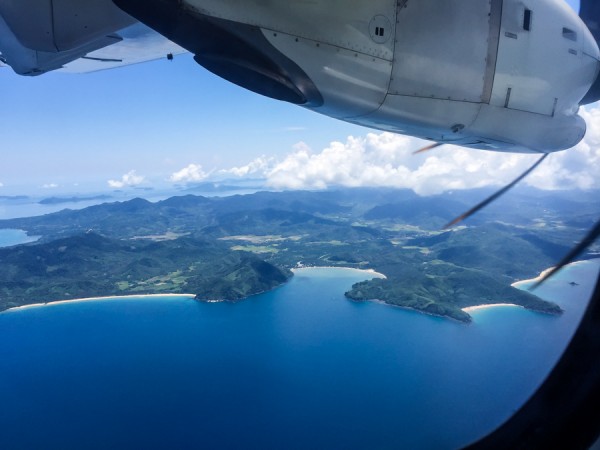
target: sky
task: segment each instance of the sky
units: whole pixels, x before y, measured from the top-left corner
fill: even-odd
[[[288,104],[261,97],[218,78],[197,65],[188,53],[172,61],[162,60],[113,70],[81,75],[51,73],[33,78],[16,76],[9,68],[0,69],[0,195],[71,193],[106,190],[182,186],[205,181],[229,179],[264,178],[269,187],[281,189],[320,189],[335,185],[358,186],[392,186],[413,189],[424,196],[448,190],[503,185],[531,165],[537,156],[478,151],[446,146],[423,156],[412,156],[412,151],[423,146],[425,142],[412,138],[375,131],[341,122]],[[541,189],[600,188],[600,108],[593,106],[581,112],[588,123],[588,135],[575,149],[552,155],[526,182]]]

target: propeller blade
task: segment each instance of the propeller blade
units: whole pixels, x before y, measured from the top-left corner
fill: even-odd
[[[428,146],[422,148],[412,153],[414,155],[426,152],[441,146],[445,144],[443,143],[435,143]]]
[[[552,270],[548,272],[539,280],[529,288],[530,291],[537,288],[561,269],[575,260],[575,258],[595,241],[600,235],[600,220],[590,231],[583,240],[566,255]]]
[[[528,175],[544,161],[549,154],[544,154],[541,158],[526,171],[513,181],[509,184],[483,201],[478,204],[474,207],[453,220],[444,226],[443,229],[447,229],[453,226],[471,216],[495,200],[501,196],[513,187],[520,181]]]

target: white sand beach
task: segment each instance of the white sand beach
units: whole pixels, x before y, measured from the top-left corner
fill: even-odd
[[[485,304],[467,307],[466,308],[462,308],[463,311],[469,313],[476,311],[499,307],[523,307],[518,305],[507,303],[496,303],[494,304]]]
[[[90,301],[120,300],[123,299],[140,299],[147,298],[166,297],[195,298],[196,294],[170,294],[166,293],[164,294],[149,294],[131,295],[113,296],[95,297],[81,298],[48,302],[23,305],[10,308],[3,312],[26,309],[36,307],[43,307],[63,304],[72,303],[76,303]]]
[[[309,270],[330,269],[347,270],[351,271],[364,272],[374,276],[373,277],[386,279],[387,277],[385,275],[375,271],[374,269],[358,269],[349,267],[329,266],[303,266],[294,268],[290,269],[294,273],[300,270]]]

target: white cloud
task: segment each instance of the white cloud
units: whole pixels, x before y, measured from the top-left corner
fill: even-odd
[[[1,181],[0,184],[0,188],[4,187],[4,185]]]
[[[54,189],[59,187],[59,185],[55,183],[46,183],[48,184],[43,184],[42,187],[44,189]]]
[[[412,155],[413,151],[429,144],[425,141],[401,135],[374,132],[361,137],[348,137],[345,142],[333,142],[325,149],[315,152],[305,142],[299,142],[285,158],[279,160],[263,155],[245,165],[215,172],[215,174],[266,179],[269,186],[280,189],[322,189],[333,186],[359,187],[363,186],[409,188],[422,195],[433,195],[444,191],[506,185],[530,167],[541,156],[533,154],[519,154],[476,150],[447,145],[419,155]],[[580,110],[588,125],[588,131],[584,140],[572,149],[552,154],[530,175],[522,183],[542,189],[587,189],[600,188],[600,121],[600,106]],[[213,172],[205,173],[200,165],[192,164],[170,176],[170,181],[186,183],[204,181]]]
[[[587,189],[600,188],[600,151],[600,105],[581,109],[581,114],[587,122],[587,132],[583,141],[574,148],[558,153],[552,154],[545,163],[529,177],[528,183],[543,189],[565,189],[572,188]]]
[[[170,178],[171,181],[177,183],[188,183],[199,182],[207,178],[209,175],[208,173],[204,172],[201,165],[191,164],[177,172],[173,173]]]
[[[263,155],[252,161],[247,165],[219,171],[219,173],[233,175],[237,177],[244,177],[253,176],[264,177],[272,170],[276,162],[274,158]]]
[[[385,186],[412,189],[421,195],[431,195],[447,190],[506,185],[530,166],[541,156],[475,150],[447,145],[421,155],[412,155],[413,151],[427,144],[419,139],[388,133],[370,133],[363,137],[350,137],[344,142],[333,142],[321,152],[315,153],[303,143],[298,144],[292,153],[271,168],[263,165],[268,184],[277,188],[300,189],[320,189],[332,186]],[[600,188],[600,106],[581,111],[588,124],[588,132],[584,141],[572,149],[550,155],[544,163],[523,182],[540,189]],[[248,165],[260,166],[260,159]]]
[[[474,151],[452,146],[448,146],[424,155],[412,155],[412,151],[422,146],[423,142],[416,139],[389,133],[371,133],[364,137],[349,137],[345,143],[335,141],[319,153],[313,153],[305,146],[300,147],[272,169],[268,175],[268,185],[279,188],[300,188],[319,189],[338,185],[355,187],[362,186],[385,186],[401,188],[410,188],[423,195],[439,193],[447,189],[464,189],[502,183],[497,174],[502,159],[515,157],[513,155]],[[518,169],[514,170],[514,164],[505,164],[504,172],[517,173]]]
[[[137,186],[145,181],[144,177],[137,174],[135,170],[131,170],[131,171],[127,173],[122,176],[121,180],[108,180],[108,185],[112,188],[116,189],[120,189],[126,187],[130,187]]]

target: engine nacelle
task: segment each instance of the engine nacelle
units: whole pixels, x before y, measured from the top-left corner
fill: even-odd
[[[424,0],[316,1],[284,0],[183,0],[188,12],[260,29],[269,44],[296,64],[317,89],[323,100],[321,105],[306,105],[315,111],[353,123],[434,140],[487,149],[517,151],[555,151],[575,146],[585,135],[585,123],[577,114],[579,103],[595,80],[598,72],[599,51],[594,39],[576,14],[562,0],[472,0],[450,1]]]
[[[561,0],[459,0],[441,2],[436,0],[224,0],[114,0],[118,5],[140,20],[196,54],[196,60],[214,73],[259,93],[303,105],[317,112],[346,121],[379,129],[417,136],[432,140],[492,150],[548,152],[571,148],[585,136],[585,123],[577,114],[579,103],[596,79],[600,56],[597,44],[577,15]]]

